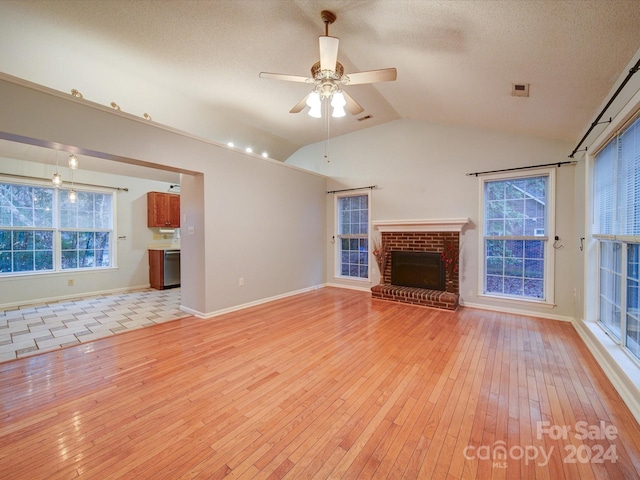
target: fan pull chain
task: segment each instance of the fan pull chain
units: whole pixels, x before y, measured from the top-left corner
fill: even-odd
[[[324,157],[328,163],[330,163],[329,154],[330,130],[329,104],[329,100],[324,98],[324,110],[325,108],[324,116],[326,124],[325,129],[326,127],[327,140],[326,138],[325,147]]]

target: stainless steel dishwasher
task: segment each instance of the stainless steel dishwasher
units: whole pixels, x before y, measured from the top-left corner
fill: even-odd
[[[164,250],[163,267],[163,286],[165,287],[180,286],[180,250]]]

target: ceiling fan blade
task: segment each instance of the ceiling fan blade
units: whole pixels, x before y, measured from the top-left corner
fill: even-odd
[[[359,105],[356,101],[343,90],[341,90],[344,97],[346,101],[346,103],[345,107],[347,111],[353,115],[361,114],[364,110],[364,108]]]
[[[308,94],[299,102],[291,109],[289,113],[298,113],[303,110],[306,106],[306,101],[310,94]]]
[[[389,81],[395,81],[397,77],[397,70],[394,68],[389,68],[387,69],[375,70],[348,74],[349,81],[344,83],[347,85],[352,85],[373,83]]]
[[[336,69],[339,39],[335,37],[325,36],[320,36],[319,38],[320,60],[321,70],[326,70],[335,71]]]
[[[263,72],[260,72],[259,76],[260,78],[273,79],[287,81],[305,83],[313,83],[313,79],[309,77],[298,76],[294,75],[282,74]]]

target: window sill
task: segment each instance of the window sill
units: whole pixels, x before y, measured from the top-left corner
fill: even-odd
[[[96,273],[99,272],[108,272],[119,269],[114,265],[113,267],[91,268],[87,268],[75,270],[46,271],[42,271],[19,273],[13,273],[0,275],[0,282],[21,279],[34,278],[39,277],[72,276]]]
[[[595,321],[574,320],[576,329],[589,348],[589,349],[614,385],[616,389],[632,412],[636,419],[640,422],[640,364],[636,361],[607,334],[604,328]]]
[[[371,283],[371,279],[367,278],[354,277],[342,276],[334,276],[334,280],[343,281],[347,281],[361,283],[367,283],[367,284]]]
[[[553,308],[557,305],[555,303],[543,300],[529,299],[520,298],[508,297],[493,295],[482,294],[478,294],[477,296],[484,299],[497,301],[502,303],[506,303],[518,305],[536,306],[544,308]]]

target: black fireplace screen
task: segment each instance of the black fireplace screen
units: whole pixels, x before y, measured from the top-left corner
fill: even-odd
[[[440,253],[430,252],[421,252],[391,251],[391,283],[394,285],[420,288],[445,291],[445,272]]]

